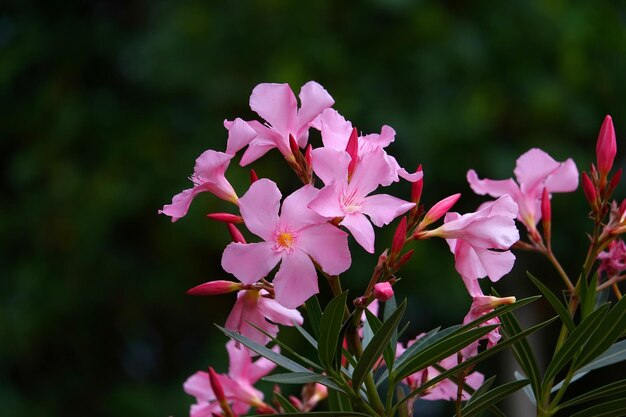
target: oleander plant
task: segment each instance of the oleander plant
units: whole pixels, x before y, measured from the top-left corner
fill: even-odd
[[[250,106],[260,120],[224,120],[227,137],[225,151],[207,150],[197,158],[191,179],[193,186],[174,196],[159,212],[176,221],[185,216],[195,196],[204,191],[233,204],[231,213],[208,213],[209,218],[227,225],[232,240],[223,250],[220,275],[231,274],[231,280],[208,281],[187,291],[194,296],[215,296],[236,292],[236,300],[225,323],[216,325],[230,339],[225,347],[230,361],[228,372],[218,373],[210,364],[188,377],[183,389],[196,399],[190,410],[190,417],[232,417],[253,414],[281,414],[285,416],[420,416],[420,401],[453,401],[456,416],[505,415],[498,403],[520,389],[536,409],[536,416],[626,416],[626,379],[611,380],[575,397],[568,388],[588,373],[626,359],[626,305],[619,286],[626,277],[626,245],[620,237],[626,230],[626,199],[619,203],[612,197],[621,177],[621,170],[613,171],[617,140],[610,115],[601,126],[596,148],[597,163],[581,174],[572,158],[560,163],[539,148],[530,149],[517,159],[513,178],[498,180],[482,178],[472,169],[466,177],[473,192],[490,197],[473,212],[460,213],[452,211],[461,194],[447,196],[429,208],[420,203],[424,181],[423,168],[405,169],[385,150],[395,139],[395,130],[385,124],[378,133],[364,134],[334,108],[334,98],[319,84],[312,81],[301,87],[298,100],[288,84],[259,84],[250,95]],[[421,334],[408,334],[405,313],[410,307],[402,295],[393,292],[402,269],[422,243],[445,239],[461,281],[472,300],[469,310],[456,326],[423,330]],[[579,270],[566,272],[552,246],[552,195],[576,191],[580,183],[589,204],[590,234],[580,240],[589,247]],[[513,271],[517,251],[528,251],[548,259],[562,281],[562,292],[554,292],[546,282],[529,271],[528,275],[539,295],[517,300],[514,294],[498,294],[489,285]],[[240,167],[247,167],[269,152],[281,152],[287,169],[296,175],[302,186],[292,190],[250,169],[250,184],[233,184],[226,178],[231,160],[238,159]],[[507,348],[513,352],[519,370],[503,378],[512,382],[495,385],[496,375],[484,376],[475,366]],[[540,362],[526,337],[556,321],[562,327],[550,358]],[[359,293],[344,291],[341,280],[358,258],[376,255],[377,263],[370,275],[362,278]],[[516,317],[517,308],[530,308],[542,296],[554,311],[554,317],[524,329]],[[309,358],[280,340],[280,326],[292,326],[318,355]],[[386,250],[375,254],[376,231],[394,223],[394,234]],[[385,194],[385,188],[396,182],[406,182],[407,196]],[[321,285],[328,286],[334,297],[324,306],[317,297]],[[277,384],[271,396],[254,387],[260,379]],[[302,386],[300,396],[284,394],[280,387],[295,384]],[[350,251],[349,240],[357,242]]]

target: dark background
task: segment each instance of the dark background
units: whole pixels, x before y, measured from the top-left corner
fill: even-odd
[[[428,205],[456,191],[465,194],[456,207],[461,212],[473,211],[481,199],[473,196],[464,178],[469,167],[490,178],[509,178],[518,155],[538,145],[560,161],[572,156],[582,171],[594,160],[595,139],[605,113],[612,113],[618,134],[619,164],[624,164],[621,138],[626,130],[626,6],[620,2],[509,1],[487,2],[382,0],[361,2],[321,1],[131,1],[1,2],[0,9],[0,146],[2,195],[0,202],[0,413],[4,416],[184,416],[193,400],[181,390],[185,377],[209,365],[226,372],[225,338],[211,324],[223,324],[234,297],[194,298],[186,297],[183,291],[206,280],[227,278],[218,263],[229,238],[225,227],[206,220],[203,214],[230,208],[209,194],[197,198],[187,217],[174,224],[156,211],[188,184],[195,158],[207,148],[225,149],[224,118],[255,118],[247,106],[250,90],[260,82],[289,82],[296,92],[305,81],[318,80],[336,100],[336,108],[364,132],[374,132],[387,123],[398,131],[391,151],[407,169],[423,163],[425,174],[424,200]],[[461,321],[470,303],[443,241],[416,244],[416,253],[396,291],[410,298],[411,334]],[[555,249],[566,269],[575,276],[585,252],[586,208],[581,191],[553,198]],[[502,293],[522,296],[535,293],[523,272],[530,269],[557,290],[561,282],[543,259],[521,253],[516,269],[497,286]],[[275,178],[287,193],[295,184],[275,150],[254,166],[260,175]],[[355,265],[346,277],[357,295],[376,260],[354,246]],[[241,196],[247,186],[247,171],[232,163],[228,176]],[[501,382],[511,378],[511,359],[504,356],[501,369],[481,368],[487,373],[499,372]],[[529,324],[554,314],[541,302],[537,314],[523,319]],[[389,243],[392,226],[378,234],[377,250]],[[403,182],[392,191],[408,199],[409,186]],[[548,339],[558,328],[551,328],[535,340]],[[624,368],[612,367],[602,375],[624,373]],[[291,331],[283,334],[292,344],[299,340]]]

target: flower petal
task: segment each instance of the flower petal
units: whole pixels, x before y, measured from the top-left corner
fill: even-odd
[[[475,171],[470,169],[467,173],[467,180],[471,188],[476,194],[481,195],[487,194],[495,198],[497,198],[503,195],[508,194],[512,196],[516,196],[520,194],[519,187],[512,178],[504,180],[479,179]]]
[[[390,167],[385,158],[385,153],[380,147],[364,155],[357,164],[348,186],[347,194],[364,197],[374,191],[381,184],[389,184],[394,181],[397,175]]]
[[[369,220],[362,213],[350,213],[345,216],[340,225],[345,226],[351,233],[355,239],[367,252],[372,253],[374,252],[374,244],[375,236],[373,228]]]
[[[273,181],[264,178],[257,181],[252,184],[249,189],[239,200],[239,206],[242,217],[246,226],[251,232],[267,241],[272,240],[272,235],[278,224],[279,218],[278,214],[280,205],[281,193],[276,185]]]
[[[350,267],[351,259],[347,239],[347,234],[329,223],[309,227],[300,231],[300,239],[298,242],[299,247],[310,256],[318,263],[324,272],[333,275],[337,275],[343,273]]]
[[[347,181],[348,173],[348,168],[351,159],[348,153],[342,150],[340,151],[328,148],[317,148],[311,151],[313,168],[315,173],[322,181],[325,185],[329,185],[335,182],[341,183]]]
[[[233,155],[246,146],[258,135],[255,131],[248,123],[237,117],[233,122],[225,120],[224,124],[228,131],[228,135],[226,153]]]
[[[308,207],[309,203],[317,196],[319,190],[311,185],[305,185],[290,195],[285,198],[282,205],[279,222],[281,226],[291,230],[298,230],[305,227],[326,222],[326,218],[320,215]]]
[[[276,301],[285,307],[293,309],[299,307],[310,297],[319,292],[316,272],[313,263],[306,253],[297,249],[288,255],[284,256],[280,268],[273,281],[275,292]]]
[[[295,128],[297,113],[297,104],[296,99],[291,89],[288,84],[263,83],[256,86],[252,92],[250,99],[250,108],[269,123],[275,130],[284,135],[291,133],[295,133]]]
[[[157,212],[160,214],[164,214],[171,217],[171,221],[174,222],[186,215],[192,201],[199,192],[207,191],[205,186],[196,186],[195,188],[184,190],[180,193],[174,196],[171,204],[164,205],[162,209]]]
[[[333,184],[325,187],[320,190],[315,198],[309,203],[308,207],[310,208],[320,215],[328,218],[337,217],[343,217],[345,213],[340,201],[340,191],[337,184]]]
[[[223,269],[232,274],[245,284],[251,284],[266,276],[277,264],[280,260],[281,255],[272,249],[272,243],[265,242],[245,244],[232,242],[228,245],[224,251],[221,262]]]
[[[322,142],[325,148],[333,149],[339,151],[345,151],[351,133],[353,129],[352,124],[348,121],[335,110],[330,108],[323,111],[311,124],[315,128],[321,132]]]
[[[197,402],[209,402],[215,400],[215,396],[212,389],[209,379],[208,372],[198,371],[187,379],[183,385],[184,391],[188,394],[196,397]]]
[[[297,309],[290,309],[283,306],[275,300],[264,297],[260,297],[258,305],[258,309],[263,316],[275,323],[284,325],[291,326],[295,323],[299,325],[303,325],[303,317]]]
[[[552,172],[545,182],[545,186],[549,192],[570,192],[576,190],[578,187],[579,174],[576,166],[573,160],[570,158],[561,164],[559,168]]]
[[[373,224],[379,227],[390,223],[394,219],[414,207],[415,203],[408,202],[397,198],[387,194],[377,194],[365,198],[361,204],[362,212],[369,216]]]
[[[311,122],[326,109],[331,107],[334,103],[333,99],[326,90],[321,85],[314,81],[310,81],[303,85],[299,95],[301,106],[297,113],[298,123],[298,127],[297,138],[300,138],[303,134],[308,129]]]
[[[496,282],[503,276],[509,273],[512,269],[516,259],[514,254],[510,251],[499,252],[478,248],[474,248],[475,252],[488,276],[492,282]]]

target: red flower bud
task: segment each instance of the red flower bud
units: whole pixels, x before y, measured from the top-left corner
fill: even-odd
[[[251,169],[250,172],[250,183],[252,184],[257,181],[258,181],[259,177],[258,176],[254,170],[255,169]]]
[[[594,209],[597,207],[596,201],[597,199],[597,195],[596,190],[591,180],[585,171],[582,174],[582,186],[584,194],[591,207]]]
[[[221,382],[219,381],[219,377],[212,367],[209,367],[208,370],[210,384],[214,394],[220,405],[225,404],[227,405],[227,401],[224,392]]]
[[[240,243],[246,243],[245,239],[241,233],[234,224],[230,223],[226,223],[230,234],[232,238],[233,242]]]
[[[403,217],[399,223],[394,234],[392,242],[392,246],[391,251],[392,255],[396,255],[399,254],[403,247],[406,238],[407,226],[407,218]]]
[[[612,168],[616,154],[616,141],[615,132],[611,116],[607,115],[604,120],[600,130],[596,146],[597,164],[601,179],[605,179]]]
[[[294,137],[290,133],[289,137],[289,141],[290,149],[294,156],[300,153],[299,147]]]
[[[542,197],[541,206],[542,222],[544,237],[549,248],[551,237],[551,207],[550,196],[546,188],[544,188]]]
[[[356,166],[358,158],[358,133],[356,128],[353,128],[352,132],[349,138],[346,148],[346,152],[350,155],[351,159],[348,168],[348,175],[351,176]]]
[[[398,268],[404,265],[405,263],[409,261],[412,256],[414,252],[414,249],[411,249],[406,252],[406,253],[402,255],[397,264]]]
[[[215,280],[217,281],[212,281],[201,284],[190,289],[185,294],[196,296],[201,296],[216,295],[225,294],[241,290],[245,287],[242,283],[224,280]]]
[[[374,295],[376,299],[380,301],[385,302],[392,298],[394,294],[393,290],[389,282],[383,282],[375,284],[374,289]]]
[[[421,198],[422,193],[423,189],[423,177],[413,183],[412,182],[411,195],[411,201],[415,203],[417,208],[417,206]],[[422,172],[422,165],[420,164],[417,169],[417,172]]]
[[[434,205],[426,214],[418,226],[418,230],[421,230],[430,224],[436,221],[447,213],[452,207],[459,199],[462,194],[458,193],[445,198]]]
[[[205,215],[210,219],[226,223],[243,223],[243,219],[239,216],[233,214],[227,213],[212,213]]]
[[[312,147],[310,143],[305,150],[305,155],[304,155],[306,163],[308,167],[312,167]]]
[[[622,168],[619,168],[613,176],[610,181],[607,193],[607,197],[611,195],[618,185],[621,179],[622,173]]]

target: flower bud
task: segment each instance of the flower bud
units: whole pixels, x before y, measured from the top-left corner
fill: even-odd
[[[399,223],[394,234],[392,242],[391,255],[395,255],[399,254],[403,247],[405,242],[407,229],[407,218],[403,217]]]
[[[544,236],[546,243],[549,247],[551,239],[551,207],[550,196],[548,192],[547,188],[543,188],[543,194],[541,203],[542,223]]]
[[[500,306],[514,303],[517,299],[513,296],[502,298],[490,296],[476,296],[473,301],[472,310],[475,314],[481,314],[489,312]]]
[[[259,177],[258,176],[254,170],[255,169],[250,169],[250,183],[252,184],[257,181],[258,181]]]
[[[409,250],[401,256],[397,264],[397,266],[398,268],[403,266],[405,263],[409,261],[412,256],[414,252],[414,249],[411,249]]]
[[[606,196],[610,196],[614,191],[618,185],[621,179],[622,173],[622,168],[619,168],[613,176],[610,181]]]
[[[310,143],[305,150],[305,155],[304,155],[306,163],[308,167],[312,167],[313,163],[312,158],[312,147]]]
[[[417,208],[417,206],[421,198],[422,193],[423,189],[423,177],[418,180],[412,183],[411,194],[411,201],[415,203]],[[422,165],[420,164],[417,169],[417,172],[422,172]]]
[[[394,294],[393,290],[389,282],[383,282],[377,283],[374,287],[374,295],[376,299],[382,302],[385,302],[392,298]]]
[[[351,160],[348,167],[348,176],[351,176],[356,166],[358,158],[358,133],[356,128],[353,128],[352,132],[350,136],[346,148],[346,152],[351,156]]]
[[[241,233],[233,223],[227,223],[227,226],[233,242],[240,243],[246,243],[245,239]]]
[[[233,214],[227,213],[210,213],[206,215],[210,219],[226,223],[243,223],[243,221],[242,217]]]
[[[604,120],[600,130],[596,146],[597,164],[601,180],[605,179],[612,168],[616,154],[616,141],[615,132],[611,116],[607,115]]]
[[[418,226],[417,230],[423,230],[425,227],[434,222],[446,214],[459,199],[462,194],[458,193],[445,198],[434,205],[426,214]]]
[[[210,384],[214,394],[220,405],[220,406],[227,416],[229,414],[230,408],[227,401],[222,384],[219,380],[219,377],[212,367],[209,367],[208,370]]]
[[[591,207],[595,210],[597,206],[597,194],[594,186],[586,172],[582,172],[582,186],[584,194]]]
[[[292,153],[294,156],[299,154],[300,152],[299,147],[296,140],[295,139],[292,134],[289,134],[289,141],[290,149]]]
[[[224,280],[217,280],[204,283],[187,290],[186,294],[190,295],[199,296],[217,295],[230,293],[233,292],[238,291],[244,288],[244,284],[237,282],[230,281]]]

